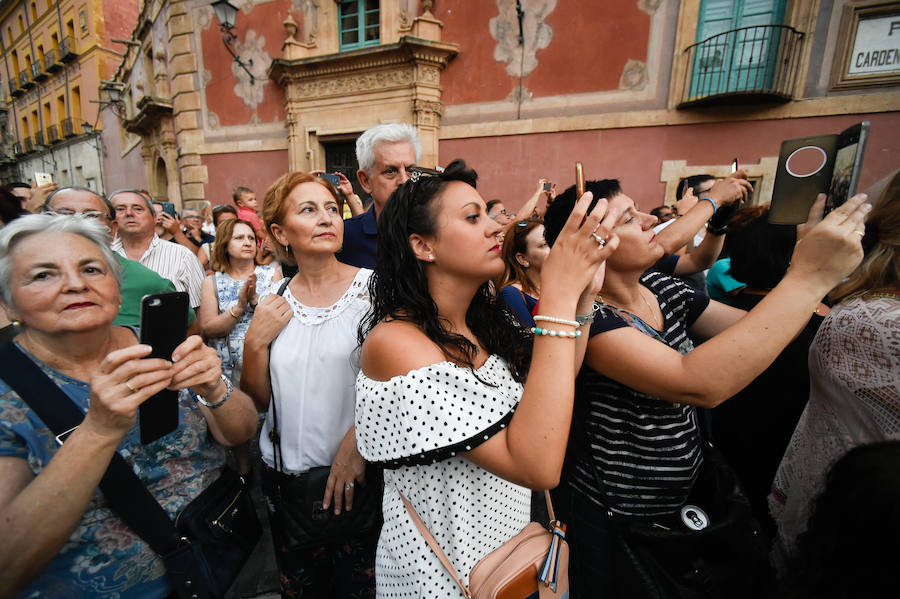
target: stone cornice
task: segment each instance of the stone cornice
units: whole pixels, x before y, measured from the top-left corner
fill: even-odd
[[[425,63],[443,69],[458,52],[458,45],[450,43],[438,42],[410,36],[404,36],[396,43],[325,55],[292,60],[277,58],[272,61],[268,71],[269,77],[283,88],[290,82],[324,78],[335,75],[360,74],[392,67]]]

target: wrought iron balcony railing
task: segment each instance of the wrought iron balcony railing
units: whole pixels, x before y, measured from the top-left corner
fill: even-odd
[[[31,64],[31,74],[32,78],[36,81],[40,81],[45,79],[49,76],[42,69],[41,65],[39,61],[36,61]]]
[[[59,61],[57,51],[52,48],[45,53],[44,58],[44,70],[49,73],[54,72],[62,68],[62,66]]]
[[[682,66],[685,74],[679,108],[707,104],[719,104],[731,102],[786,101],[791,99],[798,72],[804,34],[791,27],[783,25],[766,25],[739,28],[718,34],[690,46],[681,54]]]
[[[31,137],[25,137],[23,140],[24,153],[30,153],[34,151],[34,144]]]
[[[45,146],[45,140],[43,131],[36,131],[34,135],[34,143],[37,149],[42,149],[41,146]]]
[[[55,143],[61,140],[60,139],[57,124],[52,124],[47,129],[47,139],[50,144]]]
[[[18,81],[16,77],[11,77],[8,82],[10,95],[15,97],[24,93],[24,90],[19,87]]]
[[[29,71],[26,69],[19,72],[18,76],[19,82],[19,86],[24,89],[29,89],[34,87],[35,83],[31,80]]]
[[[66,36],[61,40],[59,48],[60,60],[64,62],[68,62],[74,60],[77,56],[74,36]]]
[[[67,138],[72,137],[76,135],[74,119],[70,117],[62,120],[61,125],[61,130],[62,136]]]

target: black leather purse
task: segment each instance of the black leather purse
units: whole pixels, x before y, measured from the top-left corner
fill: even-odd
[[[222,597],[234,581],[261,536],[261,528],[245,482],[238,474],[226,467],[218,479],[191,501],[173,522],[123,458],[115,452],[99,486],[115,513],[164,560],[168,579],[176,595],[181,598],[212,599]],[[81,423],[85,415],[56,384],[30,359],[11,342],[0,347],[0,376],[34,411],[56,436],[59,443]]]

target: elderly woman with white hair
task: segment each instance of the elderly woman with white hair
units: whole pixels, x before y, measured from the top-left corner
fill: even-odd
[[[245,442],[255,431],[256,415],[250,399],[221,380],[219,358],[194,335],[178,346],[169,360],[148,358],[152,348],[139,343],[133,329],[112,326],[120,304],[120,268],[109,247],[108,230],[91,218],[44,214],[23,217],[0,231],[0,285],[3,307],[22,329],[12,343],[85,414],[82,422],[61,442],[32,409],[32,399],[20,396],[6,379],[0,379],[0,507],[4,516],[3,542],[0,546],[0,596],[57,597],[166,597],[171,592],[162,560],[110,510],[106,497],[96,490],[117,450],[171,518],[216,479],[226,460],[223,446]],[[136,424],[138,405],[163,389],[190,389],[215,410],[193,402],[187,391],[179,394],[179,428],[155,441],[141,445]]]

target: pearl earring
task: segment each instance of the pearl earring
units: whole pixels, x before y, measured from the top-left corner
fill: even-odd
[[[433,254],[429,254],[428,259],[429,261],[434,262],[435,258]]]

